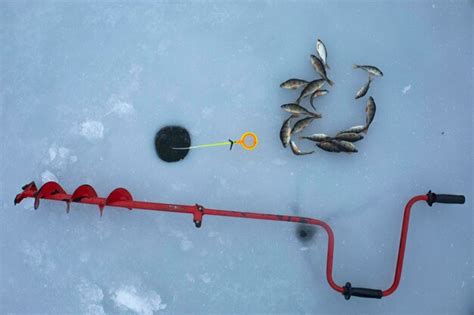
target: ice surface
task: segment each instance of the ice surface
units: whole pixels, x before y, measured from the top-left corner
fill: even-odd
[[[473,218],[472,211],[473,1],[357,1],[147,2],[31,2],[1,1],[0,6],[0,313],[99,314],[131,313],[196,314],[245,314],[256,313],[467,314],[473,312]],[[91,183],[102,196],[119,187],[127,187],[136,199],[261,212],[294,214],[325,219],[335,232],[334,277],[339,286],[350,280],[354,286],[386,289],[391,284],[396,258],[403,206],[411,196],[431,191],[467,195],[465,206],[417,204],[413,210],[403,274],[399,289],[391,296],[380,300],[353,299],[346,301],[328,286],[325,277],[326,237],[319,229],[311,242],[299,242],[293,224],[205,217],[202,229],[195,229],[190,216],[106,208],[101,219],[96,207],[73,204],[70,214],[66,214],[64,204],[44,201],[36,212],[30,199],[15,208],[12,201],[22,185],[34,179],[38,184],[56,178],[70,194],[80,184]],[[318,152],[301,158],[282,148],[278,134],[285,115],[279,106],[295,99],[297,92],[282,90],[278,85],[290,77],[316,78],[309,59],[318,37],[327,45],[331,79],[336,83],[329,93],[315,102],[323,116],[307,132],[332,133],[364,122],[366,97],[354,101],[354,93],[368,78],[362,70],[352,70],[352,64],[373,64],[381,68],[385,76],[374,80],[369,91],[377,103],[377,114],[366,138],[357,144],[360,153],[349,155]],[[250,130],[259,136],[260,144],[254,152],[216,148],[191,151],[184,161],[170,165],[157,159],[152,138],[162,126],[180,124],[189,130],[194,144],[228,140]],[[301,141],[301,150],[311,149]]]

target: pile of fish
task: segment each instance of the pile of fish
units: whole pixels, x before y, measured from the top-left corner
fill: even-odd
[[[307,127],[316,119],[322,118],[321,114],[317,113],[314,104],[314,100],[329,93],[327,89],[322,89],[327,82],[331,87],[335,83],[327,76],[327,69],[331,69],[327,63],[327,51],[323,42],[318,38],[316,45],[316,50],[317,56],[310,54],[310,60],[314,69],[321,77],[311,81],[294,78],[287,80],[280,85],[281,88],[292,90],[302,89],[298,98],[292,103],[285,104],[281,106],[283,110],[291,114],[283,123],[280,132],[280,139],[284,148],[289,146],[295,155],[306,155],[314,153],[314,150],[305,152],[301,151],[294,140],[294,135],[301,132]],[[368,99],[366,107],[366,121],[364,125],[359,125],[349,128],[338,133],[333,137],[320,133],[314,134],[307,136],[300,136],[299,139],[307,140],[315,142],[317,147],[325,151],[332,152],[339,152],[354,153],[358,151],[354,144],[365,137],[361,134],[366,134],[375,116],[376,106],[374,99],[371,95]],[[356,93],[356,99],[360,98],[366,95],[374,77],[382,77],[383,73],[376,66],[362,65],[354,65],[353,69],[364,69],[368,74],[368,80]],[[309,98],[309,103],[314,111],[310,111],[301,104],[305,98]],[[292,125],[293,120],[297,121]]]

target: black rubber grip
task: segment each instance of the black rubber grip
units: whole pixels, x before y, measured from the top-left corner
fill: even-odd
[[[461,195],[441,194],[436,194],[430,191],[429,191],[427,195],[428,199],[427,202],[430,207],[433,203],[459,204],[464,204],[465,202],[465,196]]]
[[[364,288],[352,287],[350,282],[347,282],[344,288],[343,294],[346,300],[349,300],[351,296],[361,297],[366,298],[373,298],[380,299],[384,296],[382,290]]]

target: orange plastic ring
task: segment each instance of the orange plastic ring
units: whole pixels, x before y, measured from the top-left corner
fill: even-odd
[[[245,132],[241,137],[236,143],[240,144],[245,150],[254,150],[258,143],[258,139],[256,135],[252,132]],[[250,138],[249,137],[252,139],[252,143],[250,145],[245,142],[246,138]]]

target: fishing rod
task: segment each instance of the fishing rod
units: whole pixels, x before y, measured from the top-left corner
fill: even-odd
[[[182,205],[139,201],[135,201],[129,191],[123,188],[114,189],[106,198],[99,197],[93,187],[89,185],[81,185],[70,196],[57,182],[51,181],[46,183],[39,188],[32,182],[22,187],[23,191],[15,197],[14,204],[19,204],[24,198],[34,198],[34,208],[38,209],[41,199],[67,202],[66,212],[70,211],[70,203],[77,203],[97,205],[102,217],[105,206],[134,209],[190,214],[193,216],[193,222],[197,228],[201,227],[204,215],[208,215],[229,217],[250,219],[289,222],[315,225],[324,229],[328,236],[327,258],[326,265],[326,278],[331,288],[340,293],[348,300],[353,296],[379,299],[390,295],[395,292],[399,285],[403,266],[411,209],[415,203],[425,200],[430,207],[435,203],[456,204],[464,204],[466,198],[462,195],[436,194],[430,191],[425,195],[418,195],[411,198],[405,206],[402,225],[398,255],[394,278],[392,285],[387,290],[353,287],[349,281],[343,286],[336,284],[333,278],[334,234],[330,226],[325,221],[306,217],[224,210],[206,208],[200,205]]]

